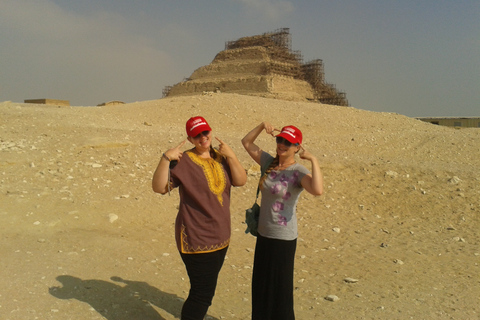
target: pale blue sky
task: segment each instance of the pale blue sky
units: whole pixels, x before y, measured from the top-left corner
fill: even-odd
[[[366,110],[397,113],[409,116],[480,116],[480,0],[390,0],[358,0],[354,1],[308,0],[285,1],[269,0],[81,0],[0,0],[0,101],[22,102],[26,99],[46,98],[69,100],[72,105],[89,106],[112,100],[131,102],[161,98],[163,88],[190,76],[194,70],[211,62],[217,53],[224,49],[225,42],[282,28],[290,28],[293,50],[300,50],[305,60],[323,59],[326,79],[345,92],[352,107]]]

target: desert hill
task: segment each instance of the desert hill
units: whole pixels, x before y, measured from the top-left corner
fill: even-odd
[[[298,208],[300,236],[297,251],[295,281],[296,315],[298,319],[478,319],[480,312],[480,215],[480,130],[475,128],[459,130],[433,125],[397,114],[373,112],[309,102],[289,101],[224,93],[214,93],[209,95],[179,96],[106,107],[61,107],[10,102],[0,103],[0,209],[1,247],[0,318],[10,320],[39,319],[178,319],[182,302],[188,292],[188,279],[174,242],[174,221],[179,197],[176,190],[165,196],[152,193],[150,180],[162,153],[185,139],[185,122],[190,116],[201,115],[208,120],[216,135],[232,147],[249,174],[248,184],[232,191],[232,240],[209,315],[211,319],[250,319],[250,285],[255,239],[245,234],[244,211],[254,200],[259,169],[243,149],[239,140],[260,121],[268,121],[279,127],[293,123],[304,132],[304,148],[317,155],[324,174],[326,191],[320,198],[302,194]],[[274,153],[275,146],[273,138],[262,133],[258,142],[265,150]],[[336,303],[325,300],[329,294],[340,298]]]

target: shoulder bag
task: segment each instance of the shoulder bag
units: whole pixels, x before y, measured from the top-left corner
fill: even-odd
[[[252,207],[246,210],[245,217],[245,222],[247,225],[247,227],[245,231],[246,234],[250,233],[254,236],[258,236],[258,224],[260,212],[260,206],[257,202],[260,189],[258,188],[261,186],[258,186],[257,189],[255,202]],[[261,172],[260,181],[270,165],[273,161],[273,159],[267,163],[266,164],[264,168],[261,168]]]

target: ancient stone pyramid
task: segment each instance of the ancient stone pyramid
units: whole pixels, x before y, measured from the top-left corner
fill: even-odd
[[[305,63],[300,52],[291,50],[291,37],[288,28],[283,28],[272,32],[243,38],[233,41],[226,42],[224,50],[218,53],[211,63],[195,70],[189,78],[172,86],[167,86],[163,91],[163,97],[171,96],[188,95],[216,92],[224,92],[251,95],[289,100],[310,100],[322,103],[344,106],[349,106],[345,93],[337,90],[334,85],[325,82],[322,60],[318,59]]]

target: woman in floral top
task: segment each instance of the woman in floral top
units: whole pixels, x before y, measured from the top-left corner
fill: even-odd
[[[152,186],[154,191],[163,194],[174,188],[179,187],[180,203],[175,225],[175,233],[177,246],[188,273],[191,287],[188,297],[183,305],[181,316],[181,320],[203,320],[214,296],[218,275],[223,264],[230,240],[231,229],[230,222],[230,192],[231,186],[243,186],[246,182],[246,172],[229,146],[218,138],[219,144],[218,150],[213,149],[212,144],[213,135],[210,127],[203,117],[193,117],[186,122],[187,140],[195,146],[191,149],[182,153],[182,148],[186,141],[181,142],[177,147],[167,150],[162,156],[153,177]]]
[[[290,320],[295,319],[293,303],[293,291],[294,259],[298,234],[297,227],[296,207],[300,193],[304,190],[314,195],[321,195],[323,191],[323,179],[318,160],[302,147],[302,132],[294,126],[286,126],[281,130],[275,129],[269,122],[263,122],[253,129],[242,139],[242,143],[252,159],[263,167],[270,163],[265,174],[260,180],[260,187],[262,196],[257,241],[255,251],[252,286],[252,320]],[[274,136],[275,130],[280,132],[276,137],[277,148],[275,158],[253,143],[263,130],[268,134]],[[295,158],[297,152],[302,160],[311,161],[311,172],[301,164],[297,163]]]

